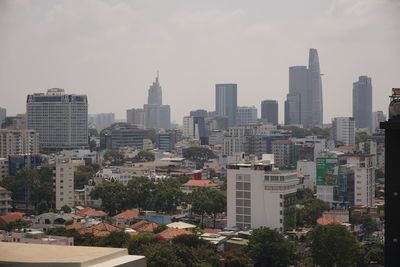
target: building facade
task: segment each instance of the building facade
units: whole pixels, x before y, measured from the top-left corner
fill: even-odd
[[[139,149],[143,149],[143,142],[145,133],[143,129],[139,129],[137,126],[125,123],[116,123],[101,131],[100,136],[100,149],[111,149],[115,150],[124,147],[131,147]]]
[[[228,227],[236,227],[240,229],[254,229],[264,226],[282,232],[294,228],[296,223],[295,215],[296,195],[298,180],[295,172],[285,172],[274,170],[272,165],[268,162],[258,162],[250,164],[239,164],[228,165],[227,174],[227,223]]]
[[[294,166],[294,143],[290,140],[274,140],[276,141],[272,141],[272,152],[274,156],[275,160],[275,165],[279,167],[290,167]]]
[[[0,129],[0,157],[6,158],[10,155],[27,154],[37,154],[39,151],[39,137],[38,133],[34,130],[18,129]]]
[[[5,108],[0,107],[0,127],[5,120],[7,113]]]
[[[243,106],[241,107],[237,107],[236,120],[236,125],[244,125],[253,124],[257,123],[257,108],[253,106],[249,107],[245,107]]]
[[[12,208],[12,192],[9,191],[2,187],[0,187],[0,215],[7,214],[5,213],[11,212]]]
[[[337,117],[332,120],[332,138],[335,142],[336,145],[354,146],[355,144],[355,121],[353,117]]]
[[[136,125],[140,128],[144,128],[144,109],[138,108],[127,109],[127,123]]]
[[[94,127],[98,130],[101,130],[107,127],[108,127],[115,122],[115,114],[113,113],[101,113],[97,114],[93,114],[89,115],[89,124]]]
[[[88,103],[86,95],[81,95],[65,94],[64,89],[54,88],[48,90],[46,94],[42,93],[27,95],[27,127],[36,131],[39,135],[39,141],[40,149],[44,151],[55,151],[65,149],[88,148]]]
[[[372,87],[371,78],[366,76],[360,76],[358,81],[353,83],[353,116],[355,119],[355,125],[357,129],[371,129],[372,119]]]
[[[261,118],[264,122],[269,123],[274,125],[278,125],[278,102],[275,100],[265,100],[261,102]]]
[[[228,127],[235,126],[236,122],[237,102],[237,84],[216,84],[216,106],[215,104],[216,112],[216,117],[228,117]]]

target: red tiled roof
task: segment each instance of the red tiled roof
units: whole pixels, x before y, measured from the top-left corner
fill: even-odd
[[[131,228],[139,232],[148,232],[152,233],[154,229],[155,228],[159,226],[158,224],[144,220],[143,220],[131,225]]]
[[[157,238],[163,240],[170,240],[177,236],[186,235],[193,235],[193,232],[190,231],[185,229],[181,229],[169,228],[157,234]]]
[[[0,224],[8,224],[15,221],[23,219],[24,213],[18,212],[12,212],[4,215],[0,216]]]
[[[118,232],[123,231],[119,228],[114,226],[107,223],[102,222],[93,226],[85,228],[82,228],[77,230],[80,235],[84,234],[89,233],[93,234],[94,236],[101,237],[107,236],[113,232]]]
[[[79,216],[86,217],[86,216],[91,217],[105,217],[107,215],[104,211],[98,210],[93,209],[89,207],[87,207],[83,209],[76,212],[75,214]]]
[[[341,221],[336,219],[335,217],[331,216],[322,216],[324,217],[320,217],[317,221],[317,224],[321,225],[336,224],[342,224],[342,222]]]
[[[210,180],[198,180],[190,179],[192,180],[188,180],[183,186],[187,186],[204,187],[214,187],[218,186]]]
[[[139,215],[139,210],[137,209],[130,209],[132,210],[127,210],[118,214],[114,216],[113,217],[113,218],[118,219],[128,219],[137,218]]]
[[[203,233],[216,234],[218,233],[221,232],[221,229],[204,228],[203,230],[205,232]]]
[[[0,192],[11,192],[9,191],[5,188],[0,186]]]

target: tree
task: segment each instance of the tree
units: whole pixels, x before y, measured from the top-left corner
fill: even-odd
[[[153,152],[144,150],[140,150],[137,155],[133,158],[133,162],[151,162],[155,160],[155,156]]]
[[[150,139],[154,145],[156,136],[157,133],[155,129],[149,129],[147,130],[146,130],[144,135],[144,139]]]
[[[245,252],[241,250],[236,249],[233,249],[226,251],[221,255],[224,263],[224,266],[229,267],[249,267],[253,266],[251,260]]]
[[[286,266],[294,263],[295,257],[295,249],[294,244],[290,241],[284,238],[283,235],[274,230],[264,227],[253,230],[251,235],[249,239],[249,243],[247,248],[247,252],[249,256],[254,260],[255,266],[268,266],[272,267],[279,266]]]
[[[74,173],[74,186],[76,189],[80,189],[84,188],[84,185],[87,185],[89,180],[95,175],[98,170],[98,165],[96,164],[97,165],[85,166],[78,166],[77,170]]]
[[[139,255],[143,254],[143,250],[146,245],[150,245],[155,243],[158,242],[155,235],[154,234],[146,233],[139,233],[138,235],[134,236],[129,240],[128,245],[128,250],[129,254],[134,255]]]
[[[367,267],[372,265],[370,264],[378,264],[382,266],[384,266],[384,244],[380,241],[376,240],[372,240],[372,241],[365,242],[361,247],[361,252],[357,266],[362,267]]]
[[[102,183],[96,185],[96,187],[92,191],[90,196],[94,199],[102,199],[102,208],[111,215],[116,214],[124,210],[126,206],[127,196],[127,192],[126,188],[122,183],[118,182],[103,181]]]
[[[157,211],[161,211],[169,213],[176,211],[176,207],[182,203],[184,197],[184,193],[178,188],[169,186],[167,184],[163,183],[158,183],[160,184],[155,185],[155,189],[153,195],[153,209]]]
[[[213,215],[214,221],[214,228],[215,224],[216,215],[226,210],[226,198],[222,192],[218,190],[214,189],[206,188],[201,188],[193,191],[191,195],[192,211],[197,214],[201,216],[201,226],[203,223],[204,215],[208,214]]]
[[[147,259],[147,266],[152,267],[160,267],[177,266],[175,267],[186,266],[176,255],[173,247],[169,243],[162,241],[153,244],[145,245],[143,248],[143,254]]]
[[[169,228],[164,224],[162,224],[158,226],[153,229],[153,233],[156,234],[157,234]]]
[[[292,133],[292,137],[301,138],[305,138],[303,137],[309,136],[311,135],[311,131],[307,129],[294,126],[287,126],[289,127],[284,127],[285,130],[290,130]]]
[[[130,207],[137,207],[140,211],[143,209],[147,209],[151,207],[153,198],[154,184],[146,177],[134,177],[127,183],[127,197],[128,203],[126,204]]]
[[[123,165],[125,162],[125,158],[124,154],[116,150],[108,150],[104,153],[103,157],[105,161],[110,161],[112,165],[113,164],[119,166],[119,165]]]
[[[199,169],[203,167],[205,162],[209,159],[211,158],[215,158],[215,154],[209,149],[205,147],[200,147],[194,146],[183,150],[183,157],[186,159],[195,163],[197,168]]]
[[[303,199],[299,201],[300,207],[296,209],[296,215],[297,225],[300,226],[308,225],[311,226],[316,224],[317,219],[321,217],[323,212],[327,210],[329,210],[329,204],[321,200],[305,195]],[[304,193],[307,194],[309,193]]]
[[[21,229],[28,228],[29,226],[29,225],[26,221],[22,220],[16,220],[18,221],[11,222],[5,225],[2,225],[2,226],[1,230],[5,230],[9,232],[10,232],[16,229]]]
[[[370,237],[372,234],[374,232],[378,230],[378,226],[376,220],[373,219],[370,215],[364,214],[360,217],[352,217],[351,220],[352,224],[362,224],[364,228],[366,237]]]
[[[130,237],[128,234],[122,231],[118,232],[113,232],[109,235],[105,237],[99,241],[98,246],[105,247],[109,247],[120,248],[127,247]]]
[[[345,267],[354,266],[360,254],[360,244],[353,235],[349,232],[345,226],[334,224],[327,225],[318,225],[311,231],[310,238],[311,249],[313,257],[314,263],[322,267]]]
[[[355,136],[355,140],[356,144],[363,142],[369,141],[368,140],[372,137],[366,132],[356,132]]]
[[[48,208],[47,202],[43,201],[41,201],[37,206],[37,212],[38,214],[42,214],[48,212],[49,210],[49,206]]]
[[[65,213],[71,213],[72,210],[71,209],[68,205],[65,205],[61,207],[61,211],[63,211]]]
[[[172,240],[172,244],[174,248],[176,254],[179,259],[187,266],[203,266],[201,265],[210,266],[219,266],[219,259],[216,255],[215,250],[215,246],[211,243],[205,240],[201,239],[195,235],[182,235],[176,237]]]

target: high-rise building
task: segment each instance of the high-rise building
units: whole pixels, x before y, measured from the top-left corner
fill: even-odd
[[[276,141],[272,141],[272,152],[274,156],[275,161],[274,161],[276,166],[281,167],[290,167],[294,166],[295,162],[294,161],[294,143],[290,140],[274,140]]]
[[[144,104],[144,123],[146,129],[161,129],[159,128],[168,129],[171,127],[170,110],[170,105],[162,105],[162,89],[159,82],[159,78],[157,74],[156,80],[150,87],[148,93],[148,104]]]
[[[56,162],[54,178],[55,203],[58,210],[62,207],[66,205],[70,207],[74,207],[74,172],[78,168],[76,167],[84,165],[84,160],[73,160],[69,158],[57,158]]]
[[[236,122],[237,102],[237,84],[216,84],[216,117],[228,117],[228,127],[234,126]]]
[[[318,124],[322,124],[323,120],[322,82],[321,77],[318,54],[316,49],[311,48],[309,52],[309,63],[308,68],[305,66],[294,66],[289,68],[289,92],[287,95],[287,99],[285,102],[285,125],[301,125],[304,127],[309,128]]]
[[[111,149],[115,150],[124,147],[131,147],[139,149],[143,149],[144,130],[137,127],[137,126],[125,123],[115,123],[107,128],[103,129],[100,133],[100,149]]]
[[[27,126],[27,121],[26,114],[18,114],[15,116],[10,116],[6,117],[2,124],[1,123],[1,128],[8,128],[27,129],[26,124]]]
[[[98,130],[101,130],[107,127],[108,127],[115,122],[115,114],[113,113],[101,113],[97,114],[92,114],[87,117],[89,118],[88,122]]]
[[[163,131],[159,131],[156,135],[155,142],[155,146],[157,149],[169,152],[171,152],[174,150],[176,142],[177,136],[176,132],[172,130],[161,130]]]
[[[197,109],[199,110],[194,110],[190,111],[190,116],[193,117],[207,117],[208,115],[208,114],[207,110],[201,109]]]
[[[360,76],[358,81],[353,83],[353,116],[355,119],[355,125],[357,129],[363,128],[367,129],[371,129],[372,119],[372,87],[371,78],[366,76]]]
[[[353,146],[355,145],[355,122],[354,118],[350,117],[337,117],[332,120],[332,139],[335,141],[336,145],[340,145]]]
[[[380,127],[380,123],[386,121],[386,117],[383,111],[375,111],[377,112],[373,112],[372,117],[372,131],[373,133],[379,131]]]
[[[264,226],[282,232],[294,228],[296,224],[296,207],[296,195],[298,180],[296,171],[281,171],[273,169],[273,163],[269,160],[263,160],[250,163],[242,164],[233,164],[227,166],[227,223],[228,227],[236,227],[240,229],[254,229]]]
[[[46,151],[53,151],[65,149],[88,148],[88,103],[86,95],[81,95],[65,94],[65,89],[53,88],[48,90],[46,94],[42,93],[38,93],[27,96],[27,128],[35,130],[39,135],[39,141],[40,149]]]
[[[208,145],[208,138],[206,134],[204,117],[197,117],[187,116],[183,118],[183,136],[188,138],[195,139],[199,140],[201,145]]]
[[[244,125],[253,124],[257,123],[257,108],[253,106],[249,107],[241,106],[242,107],[237,107],[236,120],[236,125]]]
[[[140,128],[144,128],[144,109],[138,108],[127,109],[127,123],[136,125]]]
[[[9,175],[8,166],[8,158],[1,158],[0,156],[0,181],[4,178]]]
[[[274,125],[278,125],[278,102],[275,100],[265,100],[261,102],[261,118],[264,122],[269,123]]]
[[[10,155],[27,154],[35,154],[39,153],[39,136],[35,130],[17,129],[0,129],[0,157],[6,158]]]
[[[0,127],[1,125],[4,121],[6,117],[7,113],[5,108],[0,107]]]

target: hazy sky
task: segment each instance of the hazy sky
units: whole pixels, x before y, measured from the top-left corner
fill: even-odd
[[[65,88],[68,93],[87,94],[89,101],[89,113],[114,112],[117,118],[125,118],[127,108],[140,107],[147,101],[147,90],[159,69],[163,93],[163,103],[171,105],[172,119],[178,122],[193,109],[204,108],[208,110],[215,110],[215,83],[238,83],[238,105],[255,105],[260,116],[260,102],[264,99],[278,99],[280,114],[279,120],[283,121],[283,102],[288,91],[288,67],[294,65],[306,65],[308,61],[308,48],[313,47],[318,49],[323,80],[324,121],[329,122],[334,116],[352,116],[352,83],[361,75],[372,76],[373,90],[373,109],[387,112],[388,98],[392,87],[400,87],[400,0],[284,0],[270,1],[228,0],[224,1],[210,0],[158,0],[107,1],[93,0],[54,0],[48,1],[0,0],[0,107],[6,107],[9,115],[25,112],[26,95],[55,87]]]

